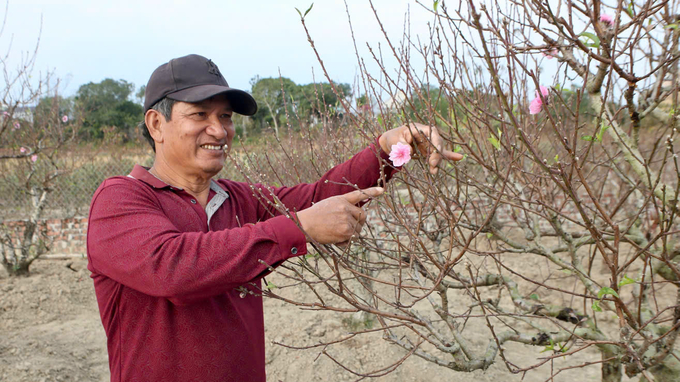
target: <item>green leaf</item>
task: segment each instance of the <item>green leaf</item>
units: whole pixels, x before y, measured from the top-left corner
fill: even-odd
[[[438,7],[440,0],[436,0],[435,2],[434,0],[434,4],[433,7],[436,14],[438,10]]]
[[[458,153],[462,152],[462,147],[459,145],[455,145],[454,149],[454,153]]]
[[[492,136],[488,138],[488,139],[495,148],[500,151],[500,142],[494,137]]]
[[[539,300],[539,296],[535,293],[532,293],[529,297],[530,299],[538,301]]]
[[[665,27],[667,29],[676,29],[678,28],[678,24],[674,23],[672,24],[670,24]]]
[[[298,8],[296,6],[295,9],[297,11],[301,18],[302,18],[302,14]]]
[[[609,287],[602,287],[598,293],[598,298],[601,299],[605,296],[608,295],[612,295],[618,298],[619,298],[619,296],[616,291]]]
[[[596,135],[596,138],[597,142],[601,142],[605,131],[611,127],[607,124],[603,122],[602,121],[601,126],[599,131]]]
[[[600,42],[599,38],[595,34],[588,32],[584,32],[579,35],[586,38],[585,42],[582,40],[583,44],[587,46],[587,47],[598,48],[600,47]]]
[[[312,10],[313,6],[314,3],[313,2],[310,6],[305,12],[303,16],[304,17],[306,17],[308,13]]]
[[[559,162],[559,156],[557,153],[554,158],[554,159],[556,163]]]
[[[549,339],[550,345],[546,346],[541,352],[541,353],[543,352],[550,351],[554,350],[554,345],[555,345],[552,339],[550,337]]]
[[[602,308],[599,306],[599,302],[598,300],[594,300],[592,304],[592,310],[598,312],[602,312]]]
[[[621,287],[627,285],[636,283],[637,282],[626,275],[625,274],[623,278],[618,284],[618,286]]]
[[[633,9],[633,1],[632,1],[628,4],[627,11],[628,14],[631,19],[634,18]]]
[[[487,233],[486,235],[487,239],[491,239],[493,237],[493,233]]]
[[[583,136],[580,138],[586,141],[593,141],[593,137],[589,135],[585,135],[587,136]]]
[[[265,288],[269,290],[279,288],[276,285],[271,282],[267,282],[267,284]]]

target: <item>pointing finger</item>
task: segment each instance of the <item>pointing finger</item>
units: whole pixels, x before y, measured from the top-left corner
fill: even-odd
[[[453,151],[444,150],[443,153],[446,158],[450,160],[457,161],[463,159],[463,155],[459,153],[451,152]]]
[[[373,187],[368,189],[360,190],[356,190],[342,195],[343,198],[353,205],[366,200],[376,197],[380,195],[384,192],[384,188],[380,187]]]

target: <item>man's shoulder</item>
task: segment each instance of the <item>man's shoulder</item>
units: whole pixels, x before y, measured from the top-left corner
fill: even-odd
[[[141,193],[150,192],[150,186],[130,176],[114,176],[106,179],[102,182],[93,195],[92,202],[93,203],[103,195],[109,195],[113,196],[115,195],[124,196],[128,198]]]
[[[101,183],[97,190],[98,191],[110,187],[123,187],[127,188],[134,189],[138,188],[145,183],[136,179],[129,175],[120,175],[107,178]]]

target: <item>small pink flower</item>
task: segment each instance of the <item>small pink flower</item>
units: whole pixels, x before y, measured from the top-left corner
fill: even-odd
[[[9,113],[5,111],[3,113],[4,118],[5,117],[9,116]]]
[[[532,114],[538,114],[542,109],[543,105],[543,101],[542,101],[540,96],[539,95],[539,91],[536,91],[536,97],[535,99],[531,101],[529,109],[531,115]],[[549,94],[549,91],[547,87],[541,86],[540,87],[540,92],[543,96],[543,98],[547,98]]]
[[[15,130],[20,128],[21,126],[19,122],[15,122],[14,124],[14,128]]]
[[[544,52],[542,53],[545,58],[550,59],[556,58],[559,52],[557,49],[553,49],[548,52]]]
[[[35,154],[30,157],[32,158],[30,158],[32,162],[36,162],[38,158],[37,154]]]
[[[611,26],[614,22],[614,20],[612,16],[605,14],[601,14],[599,20],[600,22],[608,24]]]
[[[21,147],[20,150],[21,153],[26,153],[27,151],[28,150],[24,147]]]
[[[62,122],[65,123],[67,123],[69,119],[67,115],[64,115],[62,118]]]
[[[398,144],[392,145],[390,154],[389,155],[389,159],[393,162],[394,166],[398,167],[402,166],[407,163],[411,160],[411,146],[400,142],[396,143]]]

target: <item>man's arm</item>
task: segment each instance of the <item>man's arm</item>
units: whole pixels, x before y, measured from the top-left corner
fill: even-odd
[[[90,212],[87,241],[89,258],[93,270],[129,287],[148,295],[167,298],[174,302],[185,302],[208,297],[225,292],[251,281],[267,270],[267,266],[259,261],[272,265],[306,253],[306,237],[290,218],[279,216],[257,224],[219,231],[203,232],[182,232],[167,218],[154,194],[130,179],[107,180],[94,196]]]
[[[290,211],[301,211],[310,207],[315,203],[333,196],[343,195],[353,191],[381,185],[383,176],[386,183],[399,169],[389,165],[384,165],[389,156],[381,149],[377,141],[361,151],[345,162],[334,167],[327,172],[316,182],[309,184],[300,184],[290,187],[282,187],[267,189],[263,187],[258,187],[260,192],[256,197],[265,198],[259,205],[258,218],[264,220],[279,214],[275,209],[266,203],[267,199],[272,200],[276,196]]]
[[[331,169],[318,181],[312,184],[302,184],[292,187],[275,188],[270,190],[260,189],[261,196],[271,200],[275,195],[289,210],[300,211],[310,208],[312,204],[333,196],[345,194],[358,189],[360,190],[375,186],[381,185],[381,174],[387,182],[398,169],[390,165],[388,160],[391,147],[398,143],[414,146],[422,156],[426,157],[430,172],[435,174],[439,164],[444,158],[455,161],[462,159],[462,155],[444,149],[444,142],[436,127],[413,123],[389,130],[381,135],[376,142],[352,157],[351,159]],[[265,208],[266,203],[261,203],[261,207],[258,213],[259,218],[263,220],[279,214],[273,207]],[[386,161],[387,165],[383,166]]]

